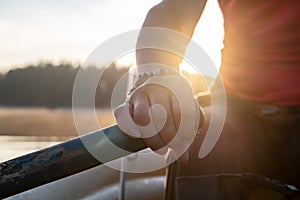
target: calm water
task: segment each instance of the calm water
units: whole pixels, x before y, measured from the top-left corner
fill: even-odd
[[[49,136],[45,136],[41,137],[37,136],[0,136],[0,162],[11,159],[15,157],[23,155],[31,152],[51,146],[56,144],[62,141],[69,139],[70,138],[65,137]]]
[[[34,108],[11,108],[0,107],[0,162],[14,158],[37,150],[45,148],[78,136],[75,128],[71,109],[64,108],[60,109]],[[119,175],[117,171],[102,165],[66,178],[50,183],[16,195],[9,198],[9,200],[42,199],[48,200],[57,199],[101,199],[102,195],[101,190],[109,185],[116,184],[116,188],[118,187]],[[97,117],[102,127],[108,126],[115,123],[110,109],[97,109]],[[164,170],[161,170],[158,175],[163,175]],[[89,119],[85,126],[90,127]],[[84,114],[82,119],[86,119]],[[136,177],[136,174],[130,178]]]
[[[0,107],[0,162],[28,153],[51,146],[58,143],[78,136],[74,123],[72,112],[71,108],[58,108],[56,109],[40,108],[4,107]],[[114,123],[114,120],[111,111],[108,109],[96,109],[98,121],[101,123],[102,127],[108,126]],[[82,119],[89,118],[89,115],[85,116],[83,111]],[[85,126],[89,127],[88,119]]]

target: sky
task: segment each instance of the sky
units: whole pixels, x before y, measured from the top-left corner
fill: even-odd
[[[4,73],[13,68],[24,66],[24,64],[36,63],[43,60],[57,63],[63,60],[70,61],[74,63],[82,63],[93,50],[103,42],[115,35],[135,29],[140,28],[149,9],[156,4],[160,2],[159,0],[42,0],[0,0],[0,72]],[[217,0],[209,0],[202,16],[196,28],[193,38],[193,40],[206,50],[218,67],[220,64],[220,48],[222,48],[223,30],[223,23],[221,13],[217,4]]]

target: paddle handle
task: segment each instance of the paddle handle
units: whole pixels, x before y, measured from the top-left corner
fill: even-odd
[[[117,125],[111,126],[85,135],[56,145],[51,147],[18,157],[0,164],[0,199],[8,197],[33,188],[80,172],[88,169],[130,154],[146,148],[146,145],[140,140],[132,140],[124,135]],[[120,148],[124,149],[126,151],[118,152],[114,151],[110,152],[109,146],[107,140],[108,140]],[[92,156],[90,152],[105,152],[105,158],[101,159],[101,162],[93,156]],[[88,151],[85,146],[88,144]]]

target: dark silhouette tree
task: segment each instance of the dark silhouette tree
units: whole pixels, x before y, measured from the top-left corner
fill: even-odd
[[[70,107],[72,104],[72,94],[74,81],[79,67],[66,62],[57,65],[42,62],[36,65],[29,65],[23,68],[10,70],[6,75],[0,75],[0,105],[19,106],[42,106],[54,108],[55,107]],[[109,107],[111,104],[111,99],[113,90],[116,84],[119,80],[128,70],[128,66],[118,66],[113,62],[108,68],[100,67],[90,67],[83,69],[84,76],[86,76],[88,81],[89,77],[98,76],[98,74],[102,73],[101,79],[99,81],[95,96],[95,104],[99,107]],[[207,91],[207,86],[203,78],[197,75],[193,75],[186,73],[184,75],[191,80],[195,92]],[[125,98],[126,92],[117,95],[121,103]],[[126,91],[126,84],[127,83],[122,83],[123,91]],[[206,77],[207,80],[212,81],[212,79]]]
[[[58,107],[68,107],[72,105],[72,91],[74,82],[78,68],[68,63],[64,63],[59,65],[55,65],[50,63],[41,63],[37,65],[30,65],[23,68],[10,70],[6,75],[0,77],[0,105],[23,106],[35,106]],[[117,67],[114,63],[104,70],[102,78],[97,89],[96,97],[96,105],[101,106],[109,106],[111,93],[114,85],[118,80],[129,68],[125,68]],[[92,76],[99,73],[101,69],[93,67],[89,67],[83,70],[87,77]]]

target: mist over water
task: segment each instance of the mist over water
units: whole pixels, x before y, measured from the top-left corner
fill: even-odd
[[[0,107],[0,162],[7,160],[41,149],[45,148],[78,136],[73,120],[72,112],[71,108],[55,108],[57,109],[41,108],[15,107]],[[108,126],[114,123],[113,117],[109,109],[96,109],[98,120],[102,127]]]

